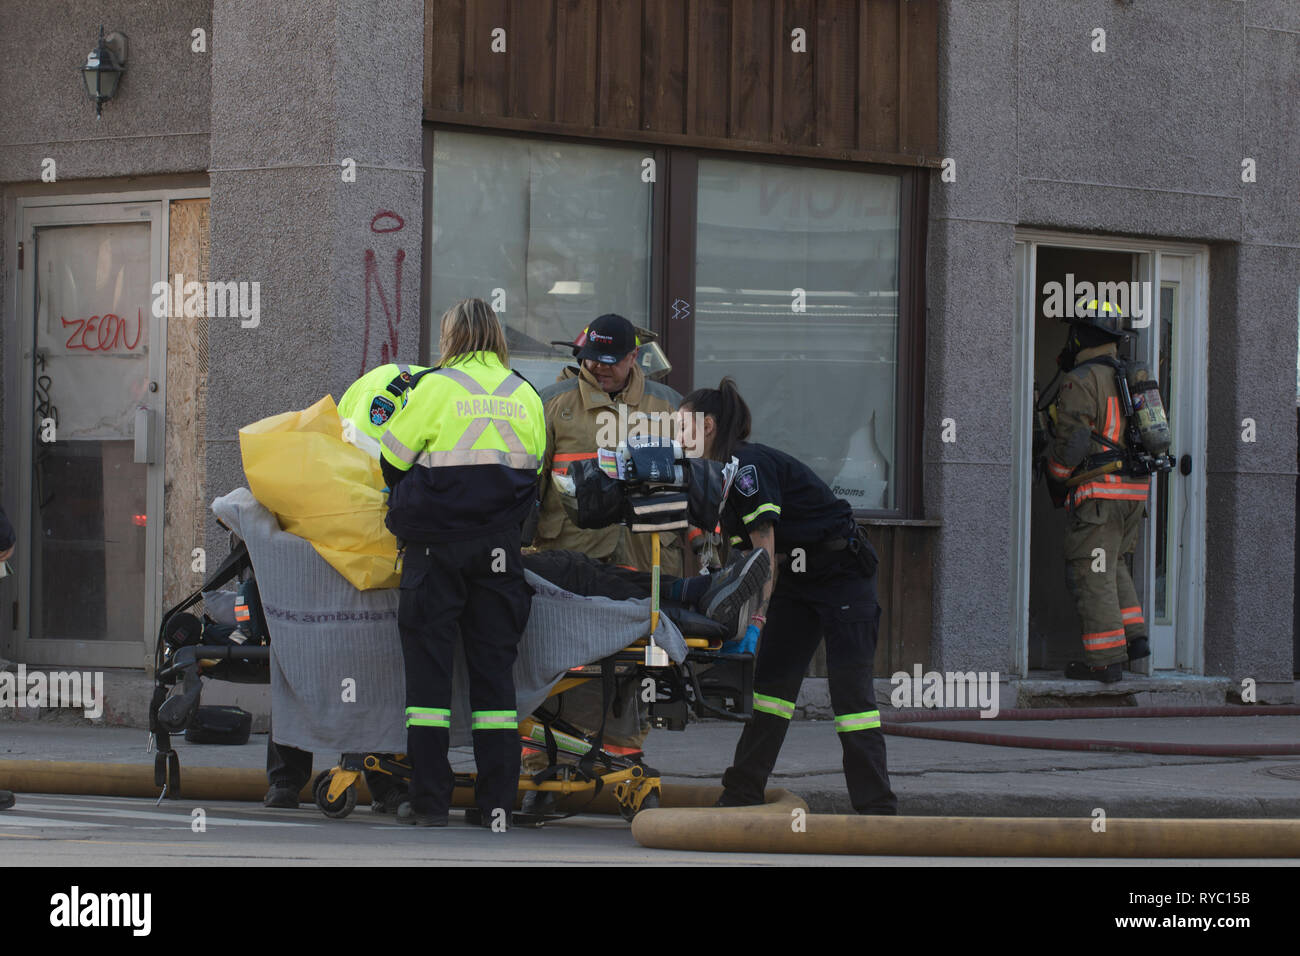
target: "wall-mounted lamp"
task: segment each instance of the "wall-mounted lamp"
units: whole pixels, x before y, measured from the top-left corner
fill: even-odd
[[[82,78],[87,92],[96,105],[97,120],[101,118],[102,104],[115,96],[126,64],[127,37],[118,31],[106,36],[101,25],[97,48],[89,53],[85,65],[81,67]]]

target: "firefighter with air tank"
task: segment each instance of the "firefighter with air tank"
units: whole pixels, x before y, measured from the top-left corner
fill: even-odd
[[[1065,505],[1069,519],[1064,542],[1067,581],[1081,619],[1084,660],[1067,664],[1065,677],[1112,683],[1120,681],[1125,663],[1150,657],[1148,630],[1129,567],[1146,510],[1151,474],[1171,468],[1169,428],[1158,385],[1144,364],[1122,360],[1118,349],[1126,336],[1123,313],[1112,303],[1083,300],[1076,307],[1066,345],[1059,358],[1061,384],[1053,403],[1051,397],[1035,404],[1034,453],[1057,506]]]

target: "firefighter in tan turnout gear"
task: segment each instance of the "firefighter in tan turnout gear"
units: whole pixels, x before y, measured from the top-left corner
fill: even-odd
[[[1124,664],[1150,656],[1148,629],[1129,568],[1144,517],[1152,471],[1167,469],[1168,430],[1153,379],[1133,379],[1135,369],[1118,360],[1118,346],[1124,334],[1123,317],[1117,307],[1095,301],[1078,304],[1085,314],[1074,318],[1060,363],[1065,375],[1056,399],[1056,424],[1044,466],[1055,500],[1063,497],[1069,518],[1064,543],[1067,580],[1081,620],[1084,661],[1068,664],[1065,677],[1113,683],[1122,679]],[[1144,402],[1159,412],[1165,446],[1152,455],[1157,446],[1145,427],[1139,432],[1133,408]]]
[[[631,433],[652,429],[654,434],[668,434],[681,395],[665,385],[649,380],[635,361],[639,343],[634,325],[621,315],[605,314],[592,321],[574,346],[579,366],[568,366],[556,382],[542,390],[548,441],[543,471],[540,514],[533,544],[540,550],[565,549],[579,551],[598,560],[646,571],[652,566],[650,534],[633,534],[622,525],[590,530],[579,529],[568,519],[550,474],[565,473],[574,460],[597,457],[597,448],[613,449]],[[607,714],[604,738],[606,749],[629,754],[639,753],[649,727],[638,719],[634,694],[619,709],[622,718]],[[593,681],[560,695],[561,716],[585,730],[595,731],[601,723],[601,687]],[[683,550],[676,533],[662,533],[661,567],[663,575],[679,577],[684,574]],[[662,416],[647,422],[640,414]]]

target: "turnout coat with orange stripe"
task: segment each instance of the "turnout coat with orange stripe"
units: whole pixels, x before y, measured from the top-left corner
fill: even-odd
[[[1070,437],[1080,428],[1104,437],[1123,448],[1127,447],[1122,403],[1116,385],[1114,367],[1103,363],[1085,364],[1089,359],[1118,354],[1114,343],[1079,351],[1076,368],[1065,377],[1058,396],[1056,432],[1047,463],[1049,474],[1058,481],[1066,481],[1081,463],[1067,460]],[[1118,472],[1093,478],[1071,489],[1066,508],[1072,510],[1088,499],[1147,500],[1150,478],[1128,476]],[[1088,447],[1087,456],[1109,450],[1094,438]]]
[[[607,395],[585,369],[567,366],[557,381],[541,391],[548,441],[543,466],[540,519],[533,543],[541,550],[562,548],[581,551],[590,556],[647,570],[651,563],[651,547],[649,534],[632,535],[619,525],[598,529],[579,529],[566,517],[560,497],[551,480],[552,472],[565,473],[573,460],[596,457],[598,447],[614,448],[626,435],[611,423],[627,422],[632,432],[671,427],[671,418],[682,397],[668,386],[648,379],[635,363],[626,386],[616,395]],[[661,533],[661,545],[666,549],[662,563],[666,574],[681,574],[681,556],[675,532]],[[635,413],[659,416],[653,426]]]

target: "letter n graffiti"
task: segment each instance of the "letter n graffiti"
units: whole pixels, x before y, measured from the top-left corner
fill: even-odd
[[[402,299],[402,271],[405,254],[404,249],[399,248],[394,255],[394,285],[392,307],[380,280],[376,255],[374,249],[367,249],[364,254],[364,281],[365,285],[363,350],[360,374],[368,370],[370,364],[369,351],[372,310],[372,286],[383,311],[386,327],[380,346],[379,364],[386,364],[396,360],[398,349],[398,327],[401,321]],[[381,210],[371,219],[370,230],[376,233],[390,233],[400,231],[404,225],[402,218],[392,211]]]

